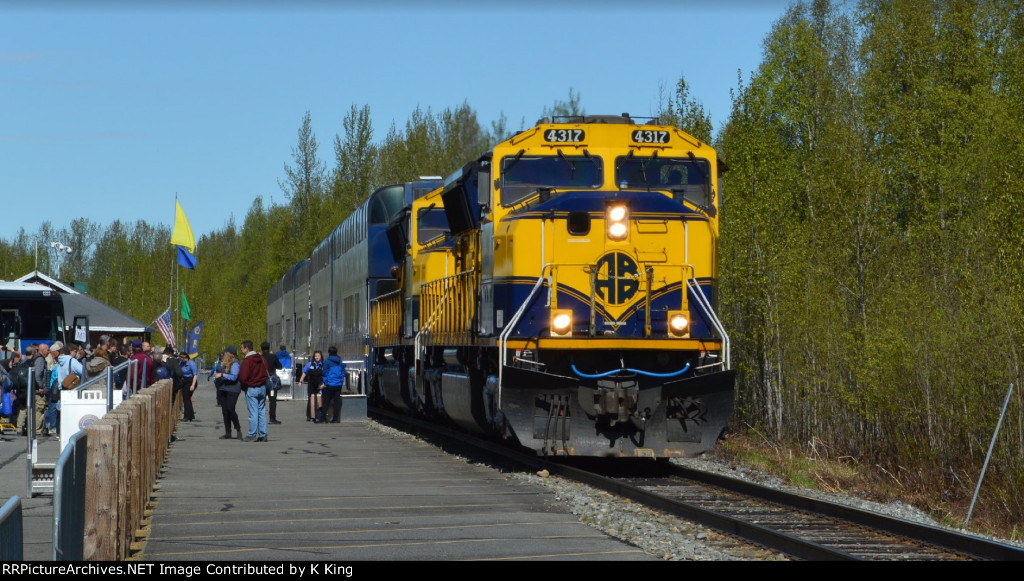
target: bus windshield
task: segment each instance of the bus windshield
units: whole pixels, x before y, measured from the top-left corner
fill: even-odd
[[[64,325],[63,303],[58,292],[40,285],[21,283],[0,283],[0,340],[7,346],[22,352],[28,344],[41,342],[50,343],[62,337]]]

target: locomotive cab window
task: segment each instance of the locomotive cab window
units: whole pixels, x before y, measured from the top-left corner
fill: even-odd
[[[425,208],[421,208],[418,212],[417,221],[417,243],[422,245],[445,235],[449,230],[447,219],[443,206],[433,204]]]
[[[652,189],[666,189],[672,192],[673,198],[680,201],[685,200],[699,207],[705,208],[711,205],[710,165],[707,160],[694,158],[630,157],[623,156],[616,159],[616,183],[627,188]]]
[[[602,177],[603,165],[600,158],[586,155],[574,156],[565,155],[549,156],[524,156],[516,155],[506,157],[501,160],[502,171],[499,185],[501,189],[501,203],[505,206],[511,206],[528,198],[542,188],[555,189],[596,189],[602,185]]]

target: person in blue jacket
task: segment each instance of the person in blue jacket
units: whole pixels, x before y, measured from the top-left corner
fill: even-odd
[[[340,423],[342,403],[341,392],[345,384],[346,368],[344,363],[337,354],[336,346],[329,346],[328,355],[323,368],[323,406],[325,417],[329,408],[332,412],[332,416],[324,419],[332,423]]]
[[[292,370],[292,359],[291,355],[287,350],[285,345],[279,345],[279,351],[275,353],[278,359],[281,364],[283,369]]]
[[[187,422],[191,422],[195,420],[195,414],[192,399],[196,388],[198,384],[199,372],[197,364],[184,349],[179,354],[179,364],[181,369],[183,380],[181,386],[181,394],[183,398],[183,421]]]
[[[232,439],[231,429],[234,425],[238,440],[243,440],[239,419],[236,409],[237,401],[241,392],[241,387],[238,377],[240,370],[240,365],[238,361],[236,348],[232,345],[225,348],[222,358],[218,365],[219,369],[214,373],[214,382],[217,387],[217,400],[222,410],[225,433],[220,439]]]

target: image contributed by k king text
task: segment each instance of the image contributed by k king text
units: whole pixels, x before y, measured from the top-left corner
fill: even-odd
[[[205,576],[229,576],[244,575],[287,576],[292,579],[329,576],[351,578],[355,572],[352,565],[306,562],[308,563],[283,563],[183,564],[145,563],[90,563],[86,564],[4,563],[0,566],[0,571],[5,575],[81,575],[85,576],[102,575],[153,575],[186,578]]]

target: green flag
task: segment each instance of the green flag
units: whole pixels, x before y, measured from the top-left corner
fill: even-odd
[[[181,315],[183,319],[187,321],[191,319],[191,311],[184,290],[182,290],[181,295]]]

